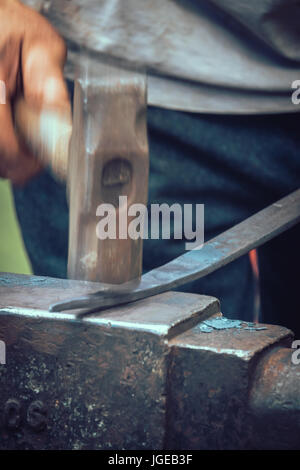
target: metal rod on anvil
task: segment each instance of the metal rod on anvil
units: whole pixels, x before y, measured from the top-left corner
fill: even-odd
[[[130,70],[108,63],[96,63],[87,57],[83,57],[79,76],[75,83],[73,130],[70,147],[68,174],[68,187],[70,208],[69,231],[68,278],[75,279],[97,281],[114,284],[120,284],[125,282],[139,280],[142,272],[142,238],[134,240],[127,236],[127,227],[131,220],[127,215],[127,207],[132,204],[147,204],[149,162],[146,123],[146,76],[142,71]],[[115,236],[104,239],[103,234],[99,229],[99,222],[104,219],[106,207],[115,210]],[[120,227],[120,219],[125,226]]]
[[[83,314],[138,300],[170,290],[205,276],[233,261],[253,249],[262,245],[300,222],[300,188],[289,195],[276,202],[214,238],[205,243],[201,249],[189,251],[166,264],[155,269],[142,276],[140,284],[135,288],[131,289],[130,283],[125,283],[121,286],[110,286],[102,284],[100,288],[97,286],[98,291],[84,296],[58,302],[49,307],[50,312],[77,309],[84,309]]]

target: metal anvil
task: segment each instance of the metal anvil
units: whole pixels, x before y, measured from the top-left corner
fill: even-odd
[[[6,365],[0,365],[1,404],[0,409],[1,449],[248,449],[290,449],[299,448],[300,416],[300,367],[292,363],[292,332],[283,327],[251,324],[222,318],[218,300],[207,296],[174,292],[165,293],[124,306],[81,318],[69,313],[48,313],[48,303],[95,291],[95,282],[63,280],[32,276],[3,274],[0,278],[0,339],[6,343]]]

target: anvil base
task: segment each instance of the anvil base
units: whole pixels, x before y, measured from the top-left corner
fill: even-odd
[[[79,319],[75,313],[50,314],[47,309],[50,303],[97,290],[97,283],[30,276],[2,274],[0,278],[0,339],[6,344],[6,365],[0,365],[0,388],[1,392],[0,415],[0,449],[195,449],[300,448],[299,434],[300,428],[300,366],[292,364],[292,332],[280,326],[254,325],[222,317],[218,299],[200,295],[171,292]]]

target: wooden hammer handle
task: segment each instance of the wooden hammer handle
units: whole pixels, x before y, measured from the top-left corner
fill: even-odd
[[[70,205],[68,278],[103,282],[111,284],[120,284],[139,279],[142,272],[142,254],[143,242],[142,238],[132,239],[128,236],[128,225],[133,217],[127,217],[127,208],[119,204],[119,196],[127,197],[128,207],[134,204],[147,205],[149,160],[146,120],[146,75],[99,63],[95,69],[87,68],[89,75],[76,80],[74,98],[74,130],[71,141],[68,174]],[[108,205],[115,209],[116,237],[100,238],[97,229],[100,219],[99,208]],[[120,223],[121,215],[125,220],[124,234],[120,234]]]

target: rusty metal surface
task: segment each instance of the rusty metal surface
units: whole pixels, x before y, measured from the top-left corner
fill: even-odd
[[[0,365],[0,448],[5,449],[230,449],[300,449],[299,393],[300,369],[290,362],[293,350],[289,348],[293,336],[291,331],[279,326],[254,324],[223,318],[220,313],[218,301],[211,297],[172,292],[162,294],[121,307],[104,311],[82,318],[73,313],[50,313],[47,309],[48,302],[55,294],[68,296],[72,290],[83,293],[93,287],[94,283],[58,280],[6,274],[0,277],[0,339],[6,342],[6,365]]]
[[[247,323],[242,324],[240,328],[231,325],[229,320],[227,327],[214,329],[209,333],[201,331],[202,323],[190,330],[171,340],[169,344],[172,349],[169,373],[169,390],[168,425],[170,430],[166,444],[168,449],[246,449],[257,448],[257,423],[253,420],[249,411],[249,401],[248,396],[250,388],[256,386],[252,384],[253,374],[265,350],[271,350],[271,356],[274,347],[281,345],[286,345],[291,342],[292,334],[289,330],[276,326],[268,325],[266,329],[260,330],[249,329]],[[293,422],[285,428],[289,436],[294,433]],[[288,436],[289,448],[293,448],[295,440]],[[276,433],[277,444],[280,449],[280,434]],[[267,421],[261,425],[265,433],[268,426]],[[266,441],[259,446],[267,450],[268,446]],[[299,434],[299,422],[297,428]],[[298,379],[298,388],[300,384]]]
[[[300,449],[300,364],[293,364],[291,359],[292,355],[291,349],[287,348],[278,348],[277,350],[273,350],[265,355],[258,365],[254,374],[252,386],[250,394],[250,410],[252,417],[253,425],[256,431],[253,439],[255,448],[262,449],[266,448],[273,449]]]
[[[163,444],[165,415],[165,386],[167,346],[161,336],[154,333],[136,331],[132,329],[104,326],[69,320],[54,321],[50,319],[30,318],[25,315],[14,315],[1,313],[1,337],[5,339],[7,346],[7,366],[2,366],[0,373],[1,403],[1,448],[8,449],[126,449],[161,448]],[[33,429],[26,415],[38,400],[44,408],[45,423],[43,428]],[[12,398],[19,402],[19,410],[9,413]],[[20,415],[20,419],[13,425],[14,414]]]
[[[7,345],[7,365],[0,367],[1,404],[0,409],[1,434],[0,447],[6,449],[18,448],[49,449],[127,449],[160,448],[164,447],[166,411],[168,354],[169,350],[167,339],[185,330],[199,322],[200,318],[219,314],[219,301],[209,297],[176,293],[165,294],[130,305],[123,309],[109,311],[84,319],[79,319],[73,314],[51,314],[42,306],[47,306],[48,295],[52,295],[59,281],[28,277],[7,275],[1,287],[0,336]],[[66,281],[64,286],[67,290],[84,284],[73,281]],[[21,301],[26,298],[26,308]],[[7,281],[11,277],[11,287]]]
[[[97,293],[55,304],[50,307],[50,311],[58,311],[82,308],[93,310],[123,304],[163,292],[200,278],[231,262],[251,250],[263,244],[299,222],[300,218],[300,189],[299,189],[218,236],[204,244],[201,250],[192,250],[164,265],[151,271],[144,275],[138,287],[134,288],[129,284],[126,293],[126,283],[120,288],[120,292],[112,288],[110,293],[106,286],[107,293],[102,290]]]

